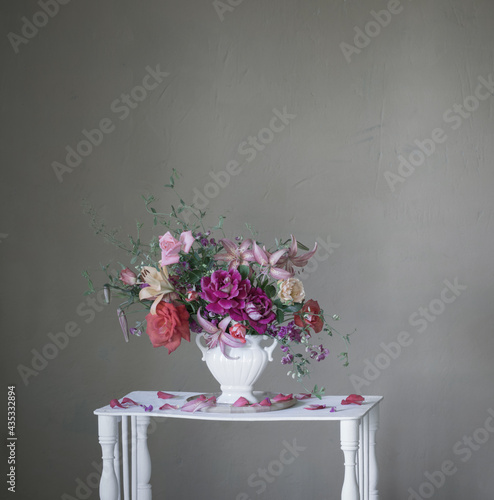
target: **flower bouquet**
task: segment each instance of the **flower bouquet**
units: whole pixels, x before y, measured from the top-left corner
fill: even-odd
[[[190,341],[191,332],[203,333],[208,349],[219,347],[224,356],[231,359],[231,351],[246,344],[247,335],[271,337],[276,340],[283,354],[280,362],[290,367],[289,375],[300,381],[309,374],[310,361],[321,362],[330,352],[316,336],[323,334],[330,336],[338,332],[328,324],[318,301],[307,298],[303,282],[296,276],[317,252],[317,242],[310,251],[293,236],[285,240],[275,240],[274,245],[268,248],[256,239],[256,233],[247,225],[250,235],[246,237],[240,234],[228,239],[223,230],[224,217],[220,217],[217,225],[208,229],[205,224],[205,212],[195,210],[181,199],[178,208],[172,207],[171,213],[160,213],[152,206],[156,200],[151,196],[144,199],[146,208],[152,217],[154,226],[162,227],[147,245],[141,242],[140,233],[143,224],[137,223],[137,237],[129,237],[130,245],[118,239],[116,230],[109,231],[91,208],[86,211],[91,215],[93,229],[130,256],[130,262],[119,271],[111,270],[109,264],[102,267],[108,277],[103,289],[108,303],[112,294],[125,298],[116,311],[126,342],[131,335],[140,336],[145,331],[154,347],[165,347],[170,354],[179,347],[182,340]],[[88,294],[96,291],[88,273],[83,271],[89,285]],[[348,365],[348,355],[343,351],[340,356],[344,365]],[[325,389],[315,386],[312,394],[319,396]],[[139,313],[138,319],[130,323],[132,311]],[[175,171],[167,187],[174,189]],[[349,342],[348,335],[340,335],[345,342]]]

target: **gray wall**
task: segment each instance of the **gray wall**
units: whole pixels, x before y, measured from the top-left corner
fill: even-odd
[[[135,389],[208,391],[216,388],[193,343],[170,356],[141,337],[124,344],[113,307],[86,304],[81,268],[95,271],[116,252],[92,233],[80,203],[86,197],[113,226],[122,226],[122,235],[132,230],[136,218],[147,221],[139,194],[156,192],[165,211],[174,200],[162,188],[174,167],[184,174],[178,188],[190,202],[206,189],[211,214],[227,214],[230,235],[247,220],[257,227],[263,240],[293,232],[303,241],[330,241],[305,283],[309,294],[319,298],[324,310],[341,315],[340,330],[352,331],[351,366],[344,370],[335,358],[343,345],[332,342],[333,358],[315,369],[313,378],[334,394],[384,394],[378,456],[383,500],[408,499],[410,487],[424,498],[456,500],[493,498],[494,434],[488,411],[494,414],[493,268],[494,88],[487,90],[480,81],[493,81],[494,2],[487,0],[382,1],[332,0],[231,0],[227,11],[211,1],[69,1],[45,18],[37,1],[1,2],[2,161],[0,247],[2,282],[3,381],[17,386],[17,473],[19,498],[98,498],[95,486],[100,455],[94,409]],[[155,497],[239,499],[338,498],[343,474],[336,426],[223,424],[173,421],[160,423],[150,439]],[[268,466],[294,438],[307,450],[260,494],[246,482],[249,476]],[[247,151],[241,144],[269,125],[274,110],[292,115],[261,151]],[[95,127],[107,127],[100,144],[75,167],[66,164],[67,147],[74,147]],[[296,392],[301,389],[286,376],[278,354],[260,384],[268,390]],[[131,109],[120,97],[142,83],[150,68],[168,73]],[[58,353],[49,350],[50,337],[68,328],[74,335]],[[222,188],[210,182],[234,160],[240,165]],[[426,476],[445,467],[452,475],[433,474],[434,487]],[[37,351],[54,359],[32,360]],[[42,27],[28,29],[33,18]]]

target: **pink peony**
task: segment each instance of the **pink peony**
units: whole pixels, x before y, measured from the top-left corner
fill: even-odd
[[[211,276],[204,276],[201,280],[201,286],[202,290],[200,297],[210,303],[206,307],[207,310],[221,315],[230,314],[231,312],[243,309],[245,305],[245,301],[251,287],[250,281],[242,279],[240,274],[237,270],[233,269],[229,271],[219,270],[213,272]]]
[[[248,296],[245,301],[245,309],[229,311],[231,316],[235,321],[248,321],[251,327],[260,334],[265,334],[267,327],[267,325],[274,321],[277,315],[272,310],[272,302],[261,288],[252,288],[250,291]]]

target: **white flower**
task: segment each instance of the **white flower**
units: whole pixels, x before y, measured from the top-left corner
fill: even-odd
[[[299,279],[295,278],[288,278],[287,280],[278,280],[278,296],[282,302],[290,304],[294,302],[300,303],[304,301],[305,295],[303,284]]]

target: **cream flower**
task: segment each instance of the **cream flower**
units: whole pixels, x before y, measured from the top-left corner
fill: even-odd
[[[165,296],[174,292],[174,288],[169,281],[169,275],[166,267],[162,267],[159,271],[153,267],[149,266],[144,266],[141,272],[141,278],[150,286],[141,289],[139,293],[139,300],[154,300],[150,310],[153,315],[156,314],[156,308],[158,304]]]
[[[301,303],[305,297],[305,293],[304,289],[303,284],[299,279],[295,278],[291,278],[284,280],[278,280],[278,296],[282,302],[290,304],[294,302]]]

